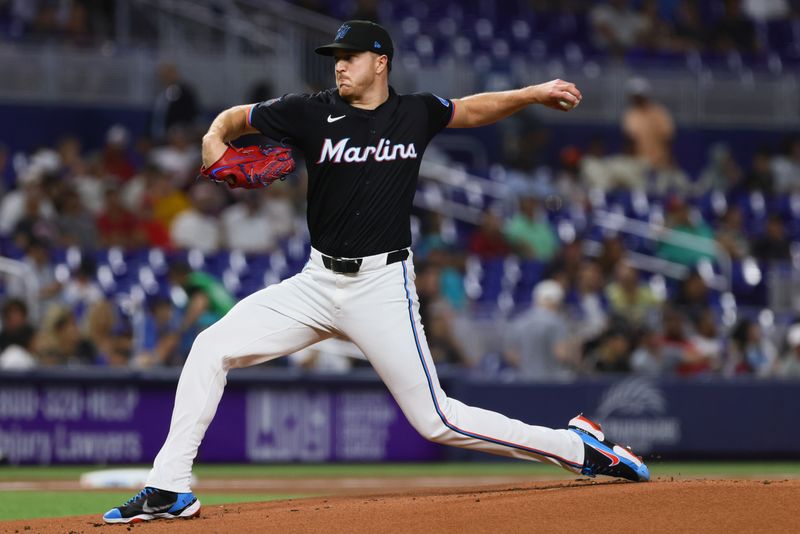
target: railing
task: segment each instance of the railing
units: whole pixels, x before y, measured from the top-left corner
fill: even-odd
[[[714,256],[722,272],[716,275],[705,266],[700,269],[701,274],[712,288],[722,291],[729,291],[730,287],[732,271],[732,261],[729,254],[714,239],[685,233],[624,216],[620,214],[595,209],[592,221],[596,226],[616,232],[630,234],[657,242],[671,244],[698,252],[702,254]],[[681,278],[689,273],[685,266],[656,258],[652,259],[661,261],[651,263],[652,271],[676,278]],[[643,259],[638,258],[640,264]]]
[[[421,166],[421,189],[415,197],[414,202],[417,207],[439,212],[448,217],[472,224],[478,224],[483,210],[477,207],[448,200],[448,192],[459,189],[465,191],[467,196],[471,194],[486,195],[506,205],[514,201],[513,193],[508,184],[473,175],[460,168],[425,159]],[[698,266],[700,273],[711,287],[722,292],[731,291],[732,261],[730,255],[713,239],[689,234],[667,228],[660,224],[649,223],[612,212],[595,208],[586,222],[588,226],[596,226],[616,233],[629,234],[656,242],[675,245],[714,257],[721,271],[715,274],[711,262],[703,262]],[[675,279],[683,279],[690,273],[687,266],[650,255],[629,251],[626,257],[637,269]],[[589,253],[593,250],[590,243]]]

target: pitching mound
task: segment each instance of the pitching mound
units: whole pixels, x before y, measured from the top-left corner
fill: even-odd
[[[2,523],[3,532],[24,534],[41,532],[86,533],[134,531],[142,533],[305,532],[389,533],[402,532],[538,532],[574,534],[588,529],[594,532],[687,532],[720,533],[791,532],[797,529],[797,504],[800,500],[800,481],[691,480],[681,481],[660,480],[648,484],[574,482],[533,483],[440,490],[419,490],[398,494],[329,497],[259,503],[209,506],[203,508],[201,517],[189,520],[158,521],[127,526],[100,524],[98,515]]]

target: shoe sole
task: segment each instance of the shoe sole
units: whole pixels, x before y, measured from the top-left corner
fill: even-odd
[[[201,509],[201,504],[199,500],[194,500],[196,501],[176,515],[169,513],[147,514],[140,514],[127,518],[109,519],[103,518],[106,523],[113,524],[118,524],[139,523],[159,519],[189,519],[199,517]]]

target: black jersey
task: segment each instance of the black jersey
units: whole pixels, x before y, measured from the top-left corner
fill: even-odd
[[[388,99],[373,111],[352,107],[342,99],[336,88],[314,94],[290,94],[254,105],[249,112],[249,123],[266,136],[298,148],[304,153],[309,176],[307,218],[312,247],[328,255],[355,258],[401,249],[411,245],[410,214],[423,152],[431,139],[449,123],[455,110],[453,102],[428,93],[399,95],[390,87]]]

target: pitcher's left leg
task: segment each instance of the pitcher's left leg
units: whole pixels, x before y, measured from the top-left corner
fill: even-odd
[[[529,425],[495,412],[466,405],[447,396],[440,386],[421,323],[413,277],[413,268],[409,261],[390,265],[376,273],[371,273],[362,281],[370,287],[355,292],[339,322],[339,327],[365,354],[392,394],[415,429],[426,438],[439,443],[483,451],[494,454],[553,463],[579,473],[584,466],[584,444],[576,432]]]

